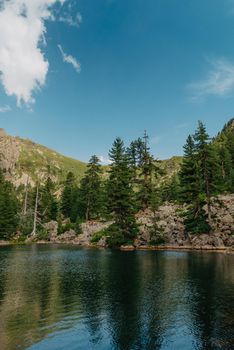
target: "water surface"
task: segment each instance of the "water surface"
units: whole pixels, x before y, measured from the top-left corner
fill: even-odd
[[[94,349],[103,350],[116,349],[127,350],[176,349],[181,350],[234,349],[234,256],[221,253],[195,252],[141,252],[125,252],[105,250],[93,250],[64,246],[45,246],[34,245],[28,246],[0,247],[0,350],[26,349],[31,350],[85,350]]]

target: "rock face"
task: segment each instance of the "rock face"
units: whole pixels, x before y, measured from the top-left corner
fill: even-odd
[[[2,128],[0,128],[0,138],[7,136],[7,135],[4,129]]]
[[[212,228],[214,232],[216,232],[230,234],[234,233],[234,194],[230,195],[223,196],[225,195],[223,195],[218,197],[217,199],[213,200],[211,209],[212,211]]]
[[[67,231],[62,234],[58,235],[58,224],[56,221],[52,221],[45,224],[44,227],[47,230],[48,234],[49,241],[55,243],[70,243],[79,245],[84,246],[89,246],[90,244],[91,239],[93,235],[94,234],[108,227],[112,223],[108,222],[104,223],[97,221],[90,221],[86,223],[83,223],[81,226],[82,233],[78,235],[75,231],[71,229]],[[105,247],[106,245],[106,241],[104,236],[103,238],[101,238],[97,245],[101,247]]]
[[[58,223],[55,221],[51,221],[47,223],[44,226],[45,229],[47,230],[50,241],[55,241],[57,237],[58,231]]]
[[[105,229],[109,227],[111,223],[109,222],[104,223],[97,221],[89,221],[91,222],[83,223],[81,226],[82,232],[83,233],[78,236],[77,235],[76,242],[74,243],[81,245],[89,245],[92,237],[94,234]],[[104,236],[98,243],[99,246],[106,246],[105,240]]]
[[[15,139],[9,136],[7,136],[3,129],[0,129],[0,168],[3,169],[6,175],[6,178],[10,180],[15,174],[15,170],[17,163],[19,159],[20,151],[20,146],[19,142]]]
[[[154,235],[153,233],[155,229],[154,223],[154,219],[156,216],[157,232],[163,238],[165,245],[200,248],[208,249],[215,248],[231,247],[234,246],[234,194],[220,196],[212,201],[212,223],[211,221],[212,231],[210,234],[191,235],[185,235],[185,228],[183,222],[182,212],[186,210],[186,206],[181,206],[169,203],[161,206],[155,215],[149,210],[141,212],[137,215],[137,220],[140,225],[140,232],[134,244],[139,247],[146,245],[151,242]]]
[[[160,207],[158,212],[154,214],[149,210],[142,212],[138,213],[137,217],[137,221],[140,225],[140,231],[136,243],[137,246],[145,245],[154,240],[154,233],[155,229],[154,224],[156,223],[158,232],[161,233],[160,235],[166,243],[170,244],[179,245],[187,244],[187,238],[185,235],[183,220],[179,215],[183,208],[177,205],[171,204],[167,204]]]
[[[123,250],[131,250],[136,248],[143,248],[152,245],[156,245],[163,244],[169,247],[179,247],[199,249],[221,249],[227,247],[234,247],[234,195],[220,196],[212,201],[212,231],[210,234],[188,235],[185,232],[182,213],[186,210],[185,206],[176,205],[171,203],[167,203],[159,208],[159,210],[154,214],[149,210],[142,211],[137,214],[137,221],[139,225],[139,233],[137,238],[135,239],[134,246],[124,246],[120,248]],[[70,243],[85,246],[92,246],[91,240],[94,234],[108,228],[113,222],[89,221],[81,225],[82,233],[78,235],[74,230],[70,230],[58,236],[58,225],[56,221],[51,221],[44,226],[48,232],[50,241],[56,243]],[[96,245],[99,247],[106,247],[106,237],[102,237]],[[155,241],[155,237],[160,238],[159,241]]]

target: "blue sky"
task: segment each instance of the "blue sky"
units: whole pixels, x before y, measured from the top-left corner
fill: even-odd
[[[210,134],[214,135],[234,115],[234,1],[228,0],[83,0],[67,0],[62,4],[53,0],[34,0],[34,8],[31,0],[11,0],[13,8],[9,9],[3,6],[0,13],[0,31],[4,30],[3,40],[0,38],[0,70],[2,74],[2,83],[0,89],[0,126],[5,128],[8,133],[31,139],[61,152],[66,155],[87,161],[92,153],[106,157],[113,140],[116,136],[120,136],[127,142],[141,136],[146,129],[150,135],[152,150],[156,158],[164,158],[182,154],[182,147],[188,134],[193,132],[199,119],[204,121]],[[44,25],[43,34],[45,40],[41,40],[41,25],[35,32],[35,39],[28,38],[23,30],[21,36],[22,23],[29,29],[28,33],[34,32],[35,18]],[[5,28],[11,19],[15,24],[15,30]],[[9,48],[8,44],[15,40],[16,44]],[[40,12],[42,6],[49,14]],[[40,7],[40,11],[35,7],[37,2]],[[24,22],[18,22],[20,15]]]

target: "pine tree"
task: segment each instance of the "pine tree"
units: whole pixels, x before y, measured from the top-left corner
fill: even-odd
[[[76,205],[77,201],[77,189],[75,177],[73,173],[72,172],[68,172],[64,187],[61,198],[61,211],[65,218],[70,218],[75,219],[71,221],[76,222],[76,218],[74,212],[74,206]]]
[[[204,209],[205,201],[205,196],[201,193],[200,178],[200,173],[198,163],[196,146],[193,139],[190,134],[187,139],[186,143],[184,147],[184,156],[183,161],[179,175],[181,187],[181,200],[188,204],[188,209],[185,216],[185,225],[187,233],[204,233],[210,231],[210,227],[207,221],[207,217],[206,213]]]
[[[135,209],[133,185],[133,173],[130,165],[128,156],[125,150],[123,141],[118,137],[114,142],[111,150],[109,154],[110,159],[112,162],[110,166],[109,177],[107,186],[108,188],[108,196],[109,210],[115,222],[115,223],[111,228],[111,243],[114,245],[122,244],[133,239],[137,233],[137,227],[134,214],[135,214]]]
[[[226,147],[222,145],[217,151],[219,158],[220,167],[221,171],[221,175],[219,183],[219,189],[221,193],[225,191],[229,191],[231,192],[234,190],[232,182],[232,173],[233,169],[232,162],[232,157],[229,151]]]
[[[172,177],[161,186],[162,188],[162,197],[164,201],[171,201],[175,202],[179,200],[180,198],[180,185],[179,180],[177,172],[176,174],[173,174]]]
[[[140,205],[141,209],[146,209],[149,205],[152,192],[152,182],[154,167],[154,160],[151,154],[150,155],[150,150],[148,144],[149,138],[145,131],[145,133],[142,142],[143,147],[142,148],[142,152],[140,160],[140,189],[138,194],[138,198]]]
[[[2,170],[0,170],[0,239],[10,239],[16,232],[18,224],[18,218],[17,214],[18,208],[18,202],[15,193],[15,191],[12,184],[5,180],[4,177]]]
[[[161,174],[161,171],[157,164],[158,161],[154,159],[150,151],[149,142],[149,137],[145,131],[143,138],[135,141],[135,145],[137,152],[138,177],[137,184],[138,184],[137,193],[138,209],[145,209],[150,206],[150,203],[155,184],[158,178]]]
[[[102,205],[101,201],[102,197],[101,190],[102,192],[102,185],[101,178],[102,170],[97,156],[93,155],[90,160],[88,164],[87,170],[84,177],[81,182],[80,191],[80,195],[81,199],[79,203],[83,208],[84,213],[85,211],[85,220],[95,219],[99,218],[101,213]]]
[[[207,206],[208,216],[208,220],[210,224],[211,220],[211,196],[216,192],[218,185],[219,171],[218,162],[214,150],[209,142],[209,136],[204,125],[200,120],[196,131],[194,137],[196,144],[196,151],[197,155],[196,155],[198,167],[198,172],[200,183],[200,194],[204,196]]]
[[[199,192],[199,182],[197,165],[196,152],[195,144],[193,139],[191,135],[189,135],[184,146],[184,156],[179,175],[180,179],[181,191],[180,195],[182,202],[188,203],[192,203],[196,198]]]
[[[52,220],[57,220],[58,210],[58,205],[57,200],[54,193],[55,191],[55,185],[52,181],[49,175],[46,180],[45,185],[41,187],[40,194],[40,198],[39,207],[38,209],[40,213],[41,218],[43,222],[48,222]]]

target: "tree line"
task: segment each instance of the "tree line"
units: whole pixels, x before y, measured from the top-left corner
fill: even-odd
[[[10,239],[18,230],[24,236],[42,236],[46,234],[43,224],[52,220],[57,221],[59,233],[63,233],[70,228],[74,229],[78,235],[81,231],[80,224],[85,221],[94,220],[100,220],[113,222],[105,233],[108,238],[109,244],[114,246],[133,241],[139,231],[135,216],[141,210],[149,209],[156,213],[160,205],[168,201],[187,204],[184,214],[186,233],[202,233],[211,231],[212,212],[211,208],[212,198],[221,193],[234,193],[234,143],[233,120],[231,120],[218,135],[214,140],[210,138],[203,123],[199,122],[194,135],[189,135],[184,146],[184,154],[179,172],[166,176],[160,161],[153,156],[149,144],[149,138],[146,132],[143,137],[131,142],[127,147],[121,138],[116,138],[109,153],[110,165],[103,168],[96,154],[91,157],[84,176],[78,185],[73,173],[69,172],[64,182],[59,185],[53,182],[49,173],[43,184],[38,183],[32,188],[29,183],[22,187],[15,189],[12,184],[5,180],[2,169],[0,173],[0,239]],[[157,227],[157,216],[155,216],[155,230]]]

